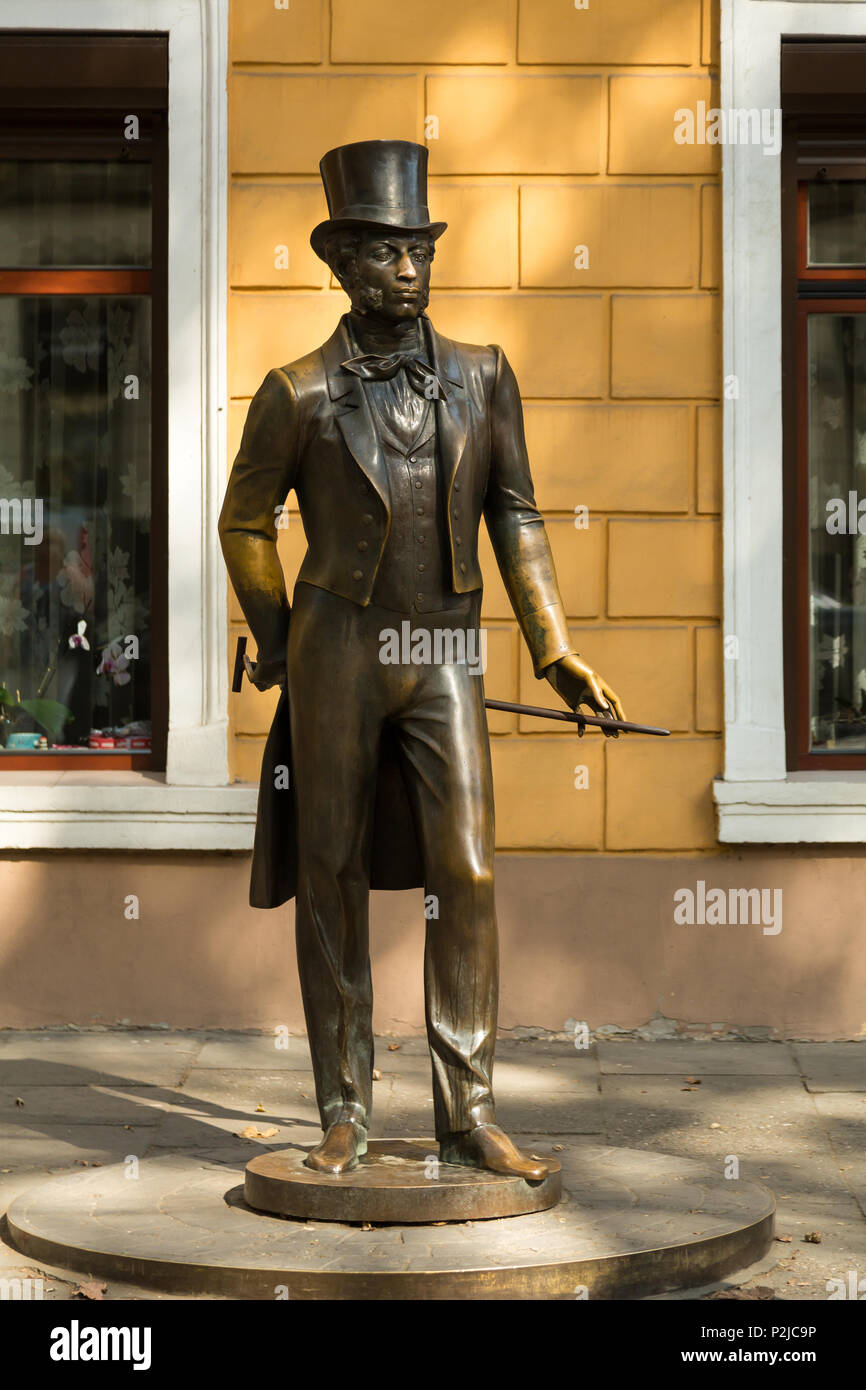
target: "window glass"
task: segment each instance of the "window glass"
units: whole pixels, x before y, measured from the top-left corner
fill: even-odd
[[[8,752],[42,748],[147,750],[150,746],[150,410],[151,308],[149,296],[61,294],[38,296],[0,295],[0,743]]]
[[[812,267],[866,266],[866,181],[837,181],[827,180],[811,182],[808,187],[808,225],[807,264]]]
[[[0,267],[148,267],[151,262],[151,167],[147,162],[0,160]]]
[[[866,314],[810,313],[808,320],[808,457],[810,501],[810,591],[811,745],[814,752],[866,753],[866,499],[866,454]]]

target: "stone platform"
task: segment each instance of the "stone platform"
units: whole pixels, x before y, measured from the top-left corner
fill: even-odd
[[[237,1299],[611,1299],[633,1298],[710,1284],[763,1258],[773,1238],[774,1199],[759,1182],[725,1180],[718,1165],[644,1151],[577,1142],[562,1148],[562,1200],[547,1211],[498,1219],[426,1225],[356,1225],[284,1218],[252,1210],[243,1197],[244,1165],[189,1153],[147,1159],[135,1180],[119,1165],[51,1179],[15,1198],[8,1212],[9,1239],[28,1258],[172,1293],[215,1294]]]
[[[244,1200],[255,1210],[295,1218],[356,1223],[428,1224],[439,1221],[484,1220],[544,1211],[555,1205],[561,1197],[561,1165],[553,1155],[543,1151],[534,1154],[548,1163],[549,1173],[543,1181],[530,1183],[521,1178],[439,1161],[439,1144],[431,1140],[369,1140],[368,1151],[356,1169],[335,1178],[305,1167],[306,1150],[295,1147],[259,1155],[246,1166]]]

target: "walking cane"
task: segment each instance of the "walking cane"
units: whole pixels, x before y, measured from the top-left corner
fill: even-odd
[[[669,729],[599,716],[586,715],[579,712],[569,712],[491,699],[485,699],[485,705],[488,709],[574,723],[578,726],[578,735],[582,736],[586,726],[610,729],[620,732],[637,733],[655,736],[669,736]],[[246,653],[247,638],[241,635],[237,640],[232,687],[232,692],[237,693],[241,691],[244,671],[250,679],[253,665]]]

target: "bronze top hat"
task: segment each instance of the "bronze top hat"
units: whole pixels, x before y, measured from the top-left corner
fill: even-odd
[[[409,232],[424,232],[436,240],[447,227],[445,222],[431,222],[427,205],[427,176],[428,150],[423,146],[403,140],[369,140],[341,146],[326,153],[319,166],[331,217],[315,228],[310,237],[311,246],[321,259],[325,259],[324,247],[328,236],[338,230],[381,228]]]

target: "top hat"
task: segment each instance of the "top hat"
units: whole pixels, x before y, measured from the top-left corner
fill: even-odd
[[[310,240],[313,249],[323,261],[325,242],[330,233],[341,230],[377,228],[426,233],[436,240],[446,228],[447,223],[430,221],[426,200],[428,151],[424,146],[401,140],[369,140],[341,146],[326,153],[319,166],[331,217],[314,228]]]

